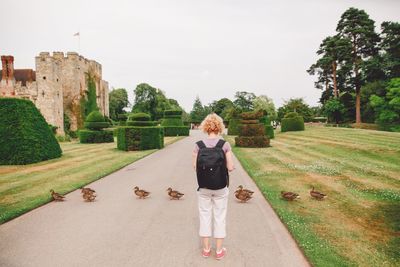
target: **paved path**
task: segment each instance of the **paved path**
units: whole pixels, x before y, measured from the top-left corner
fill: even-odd
[[[259,191],[255,190],[255,198],[250,202],[245,204],[237,203],[232,193],[229,199],[226,246],[228,250],[228,256],[219,263],[213,258],[203,259],[200,255],[200,242],[197,235],[198,227],[195,175],[191,168],[191,152],[195,141],[202,136],[197,130],[190,136],[91,184],[98,193],[98,199],[92,203],[83,203],[79,190],[66,195],[67,201],[63,203],[52,202],[0,226],[0,266],[173,266],[297,266],[308,266],[307,262],[295,243]],[[231,176],[231,192],[240,184],[253,189],[257,188],[235,158],[236,169]],[[186,193],[184,199],[177,201],[169,201],[165,189],[170,186]],[[144,200],[134,198],[132,188],[136,185],[152,192],[151,198]]]

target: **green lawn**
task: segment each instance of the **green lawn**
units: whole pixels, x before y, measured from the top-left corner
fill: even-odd
[[[308,127],[302,132],[278,133],[271,143],[272,147],[263,149],[241,148],[234,147],[234,152],[292,234],[312,264],[318,266],[400,266],[400,134],[368,130],[320,127]],[[280,199],[280,190],[294,191],[300,194],[301,199],[292,203]],[[316,201],[309,196],[309,190],[313,184],[317,190],[327,194],[328,198],[323,201]],[[228,141],[233,142],[233,137],[227,137]]]
[[[61,158],[51,160],[34,164],[19,166],[0,166],[0,224],[18,216],[50,201],[51,201],[49,190],[53,188],[57,192],[64,194],[73,191],[82,186],[92,182],[156,151],[157,150],[153,150],[125,152],[116,149],[116,143],[92,144],[81,144],[77,141],[60,143],[64,154]],[[171,144],[183,137],[165,137],[165,145]]]

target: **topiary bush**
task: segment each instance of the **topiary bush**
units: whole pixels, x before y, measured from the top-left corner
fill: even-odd
[[[79,131],[80,142],[83,143],[103,143],[114,142],[113,133],[113,131],[103,130],[88,130],[84,129]]]
[[[117,142],[117,148],[121,150],[128,151],[136,150],[159,149],[164,147],[164,131],[163,127],[158,126],[148,127],[139,127],[128,126],[124,127],[119,127],[117,134],[118,135]]]
[[[162,120],[161,124],[164,128],[164,132],[165,136],[188,136],[190,131],[189,132],[189,127],[184,125],[182,119],[182,111],[180,110],[165,110],[164,113],[164,117]]]
[[[268,137],[269,139],[273,139],[274,137],[274,129],[271,125],[271,122],[268,116],[264,115],[260,120],[260,122],[264,124],[265,126],[265,133]]]
[[[12,98],[0,98],[0,165],[13,165],[28,164],[56,158],[62,156],[62,151],[55,137],[44,118],[40,112],[31,101],[27,100]]]
[[[135,113],[128,116],[128,121],[149,121],[151,120],[151,116],[149,114],[145,113]]]
[[[305,129],[304,124],[304,120],[302,116],[298,115],[298,113],[294,112],[289,112],[291,113],[287,113],[281,122],[281,132],[294,131],[302,131]]]
[[[80,130],[79,133],[80,143],[103,143],[114,142],[113,135],[113,131],[107,131],[101,129],[110,127],[109,121],[108,123],[102,114],[98,111],[92,111],[87,117],[84,125],[86,129]]]
[[[265,124],[258,122],[263,113],[257,112],[246,112],[241,114],[242,119],[240,122],[240,126],[238,126],[239,132],[239,136],[235,138],[235,142],[236,146],[241,147],[266,147],[270,145],[270,140],[265,134]]]
[[[233,118],[229,120],[228,130],[227,134],[230,135],[239,135],[239,131],[240,119],[238,118]]]

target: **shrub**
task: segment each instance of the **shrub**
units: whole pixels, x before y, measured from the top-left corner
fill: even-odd
[[[142,127],[149,126],[157,126],[158,124],[158,122],[156,121],[129,121],[125,123],[127,124],[125,125],[130,126],[144,126]]]
[[[189,132],[189,127],[185,126],[176,126],[174,127],[164,127],[164,132],[165,136],[188,136],[190,131]]]
[[[69,131],[68,134],[72,139],[74,139],[78,138],[78,134],[77,131]]]
[[[241,147],[257,147],[255,148],[262,147],[267,147],[270,145],[270,141],[268,137],[266,136],[250,136],[252,137],[246,136],[238,136],[240,137],[235,137],[235,142],[236,146]]]
[[[107,122],[102,114],[98,111],[92,111],[87,117],[85,123],[84,122],[84,127],[91,130],[99,130],[104,128],[108,128],[110,126],[109,122]]]
[[[182,112],[183,114],[182,110],[165,110],[164,112],[164,116],[171,116],[176,115],[180,117],[181,119],[182,115]]]
[[[57,132],[58,127],[50,124],[48,124],[48,126],[54,135],[58,133]]]
[[[254,112],[244,112],[240,114],[240,117],[244,120],[256,120],[260,119],[263,115],[263,111],[261,109],[260,111]]]
[[[301,131],[305,130],[303,117],[299,116],[295,117],[286,117],[282,119],[281,126],[281,130],[282,132],[293,131]]]
[[[240,119],[234,118],[232,118],[231,120],[230,118],[228,130],[228,135],[238,135],[239,133],[239,125]]]
[[[129,115],[128,120],[129,121],[149,121],[151,120],[151,116],[149,114],[145,113],[136,113]]]
[[[0,164],[15,165],[33,163],[60,157],[62,153],[61,149],[54,135],[50,129],[46,121],[39,111],[31,101],[27,100],[12,98],[0,98]]]
[[[85,121],[88,122],[105,122],[105,119],[103,115],[98,111],[92,111],[87,117]]]
[[[126,151],[136,150],[157,149],[164,147],[164,129],[158,126],[152,127],[133,127],[127,126],[129,127],[119,127],[118,132],[117,145],[118,149]]]
[[[56,135],[56,138],[58,142],[69,142],[71,141],[71,137],[69,135],[65,134],[66,135]]]
[[[105,130],[97,131],[99,130],[85,130],[85,129],[79,131],[80,142],[83,143],[103,143],[114,142],[113,135],[113,131]]]
[[[274,130],[272,126],[271,127],[271,122],[268,116],[262,116],[264,117],[260,118],[260,122],[264,124],[265,126],[265,135],[269,136],[268,137],[268,138],[273,139],[274,137]]]
[[[189,134],[189,127],[184,125],[182,119],[182,111],[180,110],[165,110],[164,113],[164,117],[162,120],[161,124],[164,128],[164,132],[165,136],[188,136]]]
[[[117,119],[119,122],[123,121],[127,121],[128,117],[128,114],[124,113],[123,114],[119,114],[117,115]]]
[[[261,136],[265,135],[265,127],[264,125],[260,123],[254,124],[243,124],[239,125],[239,130],[240,136]]]

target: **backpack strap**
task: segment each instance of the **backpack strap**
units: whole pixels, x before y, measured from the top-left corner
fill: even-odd
[[[199,141],[195,143],[198,145],[199,149],[200,149],[206,148],[206,146],[202,140]]]
[[[222,148],[224,145],[226,141],[222,139],[220,139],[216,145],[216,147]]]

